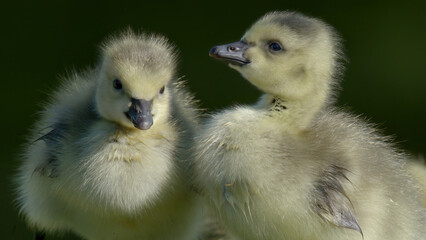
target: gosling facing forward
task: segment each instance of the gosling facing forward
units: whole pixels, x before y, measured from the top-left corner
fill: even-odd
[[[17,200],[21,211],[30,225],[40,231],[47,233],[62,233],[70,230],[86,239],[186,239],[195,239],[198,233],[200,213],[199,202],[186,185],[182,161],[186,157],[183,152],[197,127],[197,112],[192,103],[192,98],[175,79],[176,52],[164,37],[126,32],[106,40],[101,49],[101,60],[97,68],[80,74],[74,74],[55,92],[49,103],[45,106],[23,153],[23,163],[16,178],[18,195]]]

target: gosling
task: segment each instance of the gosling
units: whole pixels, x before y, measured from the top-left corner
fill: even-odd
[[[369,124],[360,119],[333,106],[334,94],[342,68],[342,57],[340,39],[333,29],[323,21],[294,12],[271,12],[262,17],[244,35],[240,41],[211,48],[210,56],[229,62],[230,67],[240,72],[245,79],[265,93],[255,105],[233,107],[214,114],[203,124],[195,142],[192,166],[194,172],[193,183],[205,197],[229,231],[246,240],[264,239],[271,240],[284,239],[375,240],[426,239],[425,210],[420,203],[422,196],[405,169],[406,156],[392,146],[388,139],[382,136]]]
[[[183,161],[187,154],[181,150],[186,149],[198,124],[198,114],[190,94],[186,92],[181,81],[175,80],[177,55],[171,44],[162,36],[134,33],[130,30],[106,40],[102,47],[100,62],[96,68],[80,74],[73,74],[53,95],[49,104],[45,106],[23,153],[23,162],[16,177],[19,207],[29,224],[39,232],[36,237],[42,239],[44,234],[73,232],[86,239],[159,239],[196,239],[198,232],[201,212],[199,200],[186,184]]]

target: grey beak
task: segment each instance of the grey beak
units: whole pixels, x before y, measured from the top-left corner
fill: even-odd
[[[244,56],[245,51],[247,50],[249,46],[247,43],[240,41],[232,43],[213,47],[208,54],[212,57],[223,60],[232,64],[240,66],[250,63],[250,61],[246,58]]]
[[[131,101],[132,102],[128,112],[125,113],[127,117],[131,120],[135,127],[142,130],[146,130],[150,128],[153,124],[153,120],[151,112],[152,100],[146,100],[136,99],[132,98]]]

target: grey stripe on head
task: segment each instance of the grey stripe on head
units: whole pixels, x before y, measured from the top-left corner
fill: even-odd
[[[303,15],[295,12],[275,12],[267,15],[271,20],[271,21],[280,25],[289,27],[290,29],[298,34],[302,35],[306,35],[315,33],[317,31],[317,27],[318,20]]]

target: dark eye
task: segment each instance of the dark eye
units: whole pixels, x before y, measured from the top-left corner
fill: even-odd
[[[113,86],[114,88],[119,90],[122,89],[122,84],[120,80],[116,79],[113,81]]]
[[[163,94],[165,90],[165,87],[162,87],[159,92],[161,94]]]
[[[270,51],[275,52],[281,51],[282,49],[281,45],[279,43],[275,42],[270,42],[268,45],[268,46],[270,50]]]

